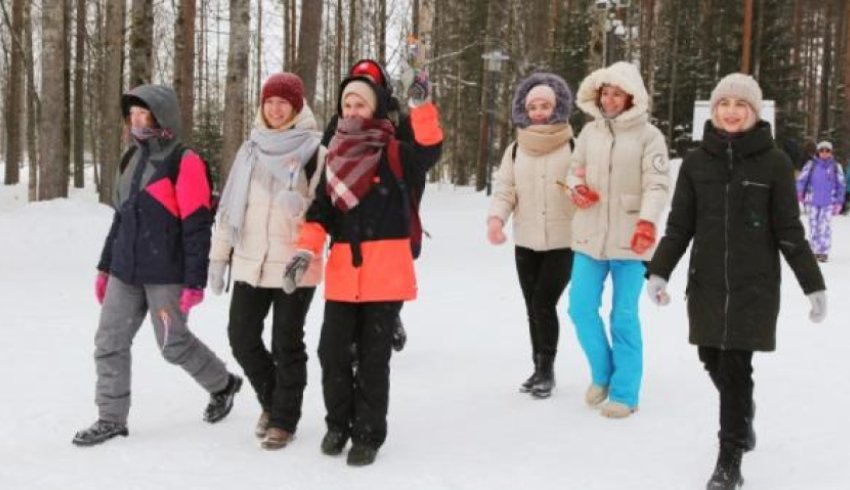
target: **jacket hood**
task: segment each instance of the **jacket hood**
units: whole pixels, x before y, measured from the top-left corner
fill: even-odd
[[[560,76],[550,73],[541,72],[533,74],[521,81],[515,92],[512,104],[512,121],[516,127],[525,128],[532,124],[525,108],[525,99],[533,87],[540,85],[546,85],[554,90],[556,97],[556,106],[550,119],[549,124],[567,123],[572,110],[573,95],[567,83]]]
[[[180,109],[176,94],[171,88],[160,85],[140,85],[123,94],[121,100],[123,117],[129,116],[129,110],[134,101],[141,101],[152,113],[160,127],[169,129],[174,136],[174,140],[181,140],[182,134]]]
[[[388,111],[390,104],[390,96],[387,91],[381,87],[376,85],[370,78],[363,76],[350,76],[341,82],[338,93],[337,108],[337,114],[342,119],[342,101],[341,97],[344,92],[347,85],[354,81],[360,81],[365,83],[370,86],[376,95],[376,108],[372,118],[379,119],[386,119],[388,116]]]
[[[633,106],[613,119],[619,121],[631,121],[643,117],[648,117],[650,100],[642,79],[636,65],[622,61],[594,71],[581,82],[577,95],[577,105],[581,110],[597,119],[603,119],[604,117],[598,103],[598,97],[599,91],[603,85],[615,85],[632,96],[633,100]]]

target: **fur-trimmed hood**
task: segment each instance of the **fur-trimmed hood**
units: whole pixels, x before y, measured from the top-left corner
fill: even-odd
[[[576,104],[584,112],[597,119],[605,119],[598,104],[598,94],[602,85],[614,85],[633,96],[633,106],[616,117],[615,121],[627,122],[639,119],[647,120],[648,116],[650,99],[637,67],[630,63],[621,61],[613,64],[608,67],[596,70],[586,77],[581,83],[578,91]]]
[[[530,90],[538,85],[545,84],[554,90],[557,103],[548,124],[567,123],[572,110],[573,94],[564,79],[553,73],[539,72],[531,75],[519,83],[514,95],[512,106],[512,121],[516,127],[525,128],[531,125],[525,106],[525,100]]]

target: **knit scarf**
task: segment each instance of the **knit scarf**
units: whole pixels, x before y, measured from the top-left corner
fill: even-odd
[[[335,134],[329,145],[326,168],[327,190],[334,206],[345,213],[354,208],[371,189],[374,178],[377,173],[381,155],[388,142],[394,137],[395,129],[388,119],[365,119],[352,117],[340,120]]]
[[[517,129],[517,143],[523,151],[533,156],[539,156],[548,154],[561,147],[568,142],[573,135],[571,127],[568,122],[558,124],[532,125],[525,128],[521,128]]]
[[[317,131],[296,128],[281,132],[255,126],[252,131],[249,139],[244,142],[238,151],[222,194],[220,205],[228,232],[228,237],[232,246],[239,244],[247,206],[251,180],[257,163],[261,164],[265,174],[269,174],[277,181],[293,185],[301,171],[318,149],[322,133]]]

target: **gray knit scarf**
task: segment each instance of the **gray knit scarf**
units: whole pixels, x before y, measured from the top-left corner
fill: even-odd
[[[319,131],[295,128],[281,132],[258,127],[254,127],[249,138],[242,144],[235,158],[226,184],[223,191],[220,206],[223,218],[222,225],[227,226],[229,241],[233,247],[240,243],[252,175],[256,162],[261,163],[266,171],[280,182],[294,182],[304,167],[315,153],[320,145],[321,135]]]

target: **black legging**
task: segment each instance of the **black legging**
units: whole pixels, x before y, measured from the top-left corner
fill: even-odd
[[[752,368],[753,351],[735,350],[723,350],[712,347],[699,346],[697,352],[719,394],[720,402],[720,430],[718,434],[720,441],[732,443],[736,446],[743,448],[747,447],[749,430],[754,416]]]
[[[538,354],[552,356],[556,354],[559,335],[559,325],[556,306],[570,279],[573,259],[573,251],[567,248],[544,251],[537,251],[517,246],[515,250],[516,266],[520,285],[526,305],[532,349],[534,359]]]

